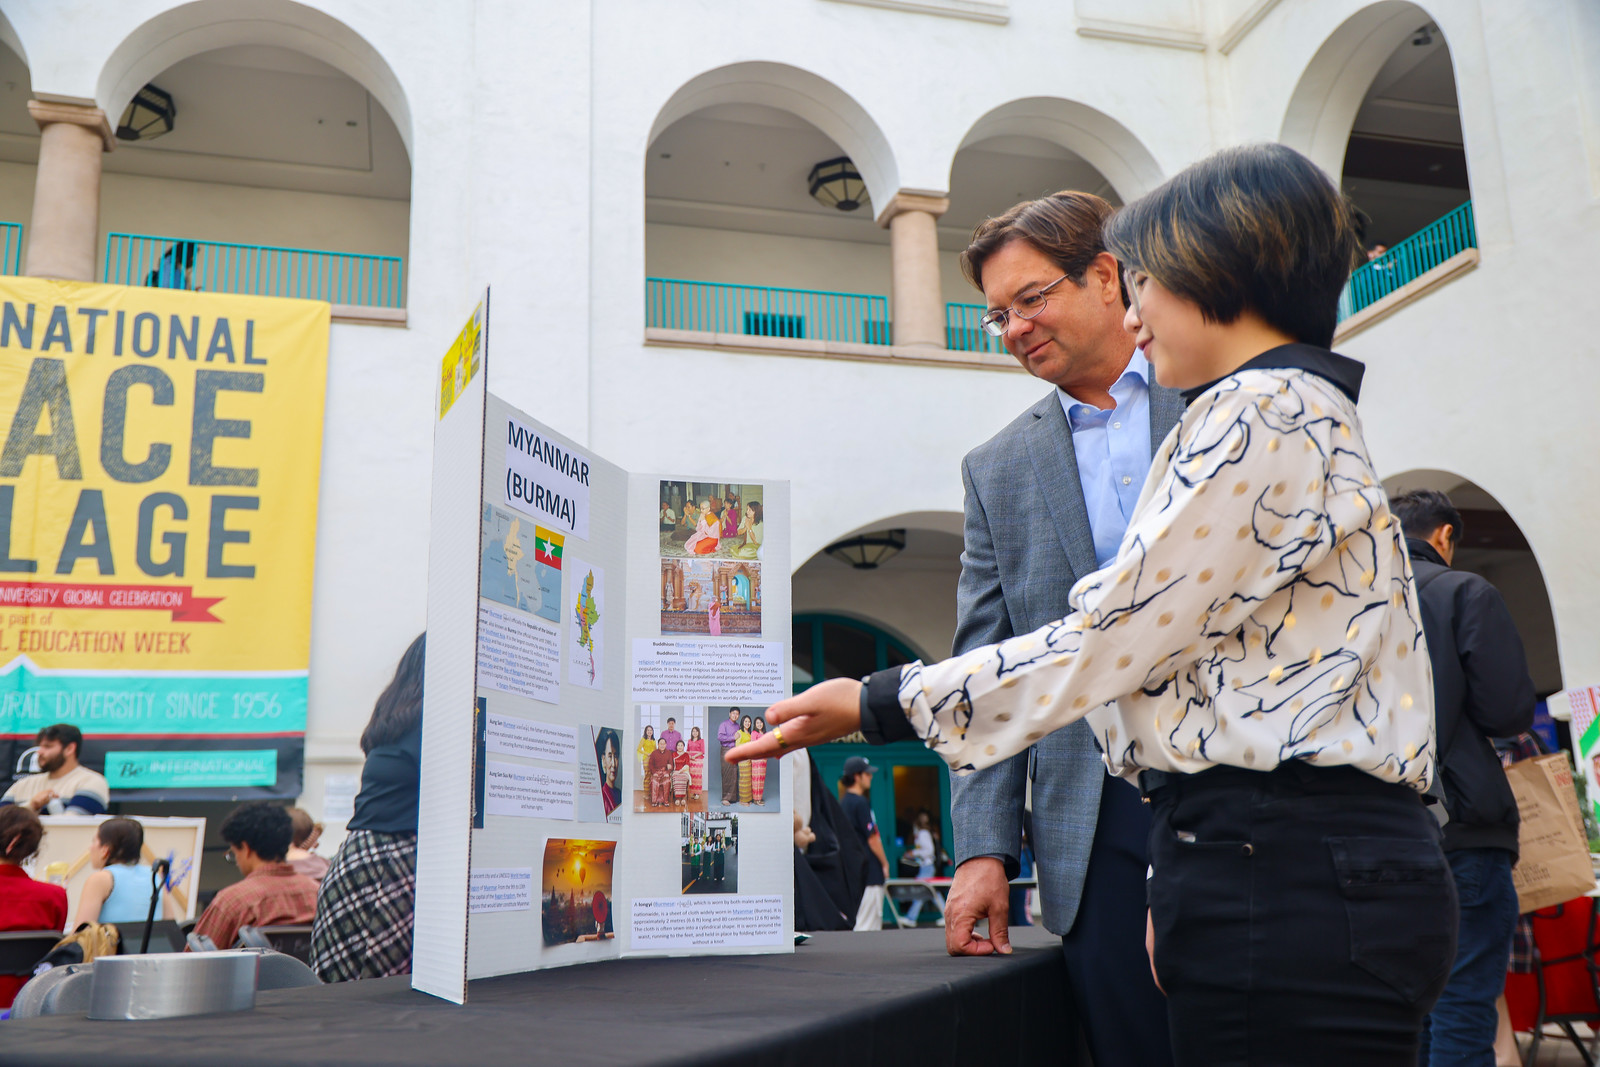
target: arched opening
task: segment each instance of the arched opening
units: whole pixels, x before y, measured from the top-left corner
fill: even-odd
[[[337,305],[403,308],[410,218],[409,114],[397,80],[378,54],[346,25],[298,4],[270,4],[256,20],[228,19],[217,4],[194,4],[166,13],[139,27],[113,54],[100,78],[100,98],[114,127],[133,94],[149,83],[170,96],[175,111],[170,131],[150,139],[124,140],[104,159],[101,197],[102,279],[116,283],[325,299]]]
[[[27,222],[32,214],[39,146],[39,130],[27,107],[32,91],[30,71],[8,22],[0,14],[0,274],[15,275],[21,273]]]
[[[813,74],[778,64],[746,63],[707,72],[680,89],[657,116],[646,158],[645,187],[646,328],[865,344],[889,344],[889,236],[874,220],[875,211],[897,190],[897,176],[885,138],[865,112],[841,90]]]
[[[1425,8],[1402,0],[1386,0],[1363,9],[1340,26],[1319,49],[1296,88],[1284,121],[1282,141],[1306,152],[1339,180],[1361,214],[1368,262],[1356,270],[1341,305],[1341,320],[1426,277],[1441,279],[1459,268],[1462,256],[1474,256],[1477,243],[1454,65],[1444,31]]]
[[[1417,8],[1419,24],[1394,47],[1363,97],[1346,145],[1341,178],[1344,189],[1369,218],[1368,244],[1393,247],[1470,200],[1466,158],[1451,53],[1441,30]]]
[[[1456,552],[1452,567],[1481,575],[1495,586],[1505,600],[1523,642],[1536,691],[1541,700],[1564,689],[1556,635],[1556,625],[1544,573],[1520,526],[1493,495],[1470,480],[1448,471],[1416,470],[1390,477],[1383,483],[1390,494],[1424,487],[1446,493],[1463,517],[1463,539]]]
[[[979,222],[1002,213],[1018,202],[1067,189],[1096,193],[1117,206],[1159,184],[1162,175],[1153,157],[1131,133],[1110,117],[1084,105],[1056,98],[1031,98],[1008,103],[987,113],[969,130],[953,160],[950,178],[950,209],[940,221],[942,283],[946,298],[946,342],[949,349],[1003,353],[1002,345],[977,327],[985,307],[960,271],[959,258]]]
[[[794,686],[796,692],[832,677],[853,677],[920,659],[943,658],[952,644],[955,628],[955,598],[962,545],[958,515],[946,514],[945,528],[905,527],[905,548],[873,569],[861,570],[819,551],[793,574],[794,631],[793,636]],[[868,746],[857,738],[810,750],[824,785],[835,790],[846,758],[862,754],[880,769],[873,783],[871,800],[893,876],[899,876],[898,859],[913,846],[909,825],[919,810],[928,810],[939,845],[948,851],[951,846],[949,773],[942,759],[917,742],[899,742],[885,746]],[[902,516],[870,527],[880,531],[906,519]]]

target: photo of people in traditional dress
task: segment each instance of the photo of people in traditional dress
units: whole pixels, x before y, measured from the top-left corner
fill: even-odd
[[[610,939],[614,937],[612,907],[614,901],[612,876],[616,842],[551,838],[546,843],[543,864],[541,906],[543,939],[546,946]]]
[[[635,751],[638,774],[635,784],[633,811],[638,812],[705,812],[708,808],[706,781],[709,759],[707,711],[705,707],[645,704],[636,706],[637,728],[641,739]]]
[[[738,887],[738,814],[725,812],[690,813],[682,815],[682,890],[683,894],[735,893]]]
[[[779,811],[781,760],[775,758],[746,762],[731,767],[721,760],[722,751],[761,736],[768,732],[764,706],[743,705],[738,706],[713,706],[706,710],[711,723],[712,742],[708,747],[706,786],[711,805],[719,808],[752,811]]]
[[[662,481],[660,485],[659,517],[661,556],[673,557],[759,560],[764,537],[763,487],[759,485],[683,481]]]
[[[713,560],[662,558],[661,563],[661,630],[662,634],[757,635],[761,634],[761,564],[739,560]]]

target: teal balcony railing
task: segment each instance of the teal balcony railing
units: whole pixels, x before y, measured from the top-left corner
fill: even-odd
[[[265,246],[111,232],[107,239],[103,278],[108,283],[241,294],[322,300],[337,304],[392,308],[404,307],[403,268],[401,257]]]
[[[866,344],[889,345],[891,333],[887,299],[883,296],[704,282],[661,278],[646,278],[646,323],[647,327]]]
[[[20,223],[0,222],[0,241],[4,242],[0,249],[0,275],[10,276],[19,274],[21,265],[21,251],[23,227]]]
[[[946,303],[946,346],[948,350],[1004,354],[1005,350],[1001,340],[988,334],[981,329],[980,320],[988,309],[982,305],[952,303]]]
[[[1355,270],[1340,297],[1337,319],[1342,321],[1397,290],[1467,249],[1477,247],[1472,201],[1468,201]]]

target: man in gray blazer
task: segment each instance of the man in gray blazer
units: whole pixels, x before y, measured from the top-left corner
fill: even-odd
[[[956,654],[1038,628],[1069,613],[1069,592],[1077,581],[1114,557],[1149,470],[1152,454],[1183,412],[1181,395],[1154,384],[1145,358],[1121,326],[1125,309],[1120,268],[1101,243],[1100,229],[1113,208],[1092,194],[1068,192],[1021,204],[980,226],[961,260],[970,281],[981,290],[1007,349],[1028,371],[1056,388],[964,460],[965,541],[958,595]],[[1144,947],[1148,814],[1135,787],[1108,776],[1090,729],[1081,721],[1041,738],[1028,753],[953,781],[952,815],[958,867],[947,910],[947,949],[957,956],[1009,951],[1007,879],[1017,873],[1027,783],[1032,781],[1032,836],[1046,928],[1062,936],[1075,1012],[1097,1066],[1170,1064],[1165,1001],[1153,982]],[[987,917],[989,937],[975,935],[974,923]]]

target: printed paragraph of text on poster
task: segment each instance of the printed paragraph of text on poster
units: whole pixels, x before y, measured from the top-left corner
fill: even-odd
[[[740,701],[767,704],[784,699],[783,642],[677,640],[638,638],[633,641],[633,697],[635,701],[689,704],[720,701]]]
[[[575,776],[572,770],[551,770],[488,760],[485,779],[486,813],[490,815],[570,820],[574,818]]]
[[[469,888],[469,912],[474,913],[505,911],[526,911],[532,908],[532,868],[480,868],[471,870]]]
[[[488,752],[549,760],[571,764],[577,761],[577,728],[512,717],[489,712],[486,719],[485,741]]]
[[[486,688],[552,703],[559,703],[559,630],[526,615],[480,603],[478,635],[478,683],[480,688]]]
[[[722,896],[635,899],[631,908],[631,947],[636,950],[677,950],[719,947],[751,947],[781,944],[785,935],[782,896]]]

